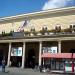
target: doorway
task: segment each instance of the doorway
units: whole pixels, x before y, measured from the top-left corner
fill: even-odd
[[[0,67],[2,64],[3,56],[3,52],[1,50],[0,52]]]
[[[75,48],[72,48],[72,50],[71,48],[69,52],[71,53],[75,53]]]
[[[10,67],[21,67],[22,61],[22,57],[20,56],[11,56],[11,61],[10,59],[11,63]]]
[[[26,67],[29,68],[34,68],[35,66],[35,56],[36,58],[35,54],[35,50],[33,49],[29,49],[28,52],[28,57],[26,59]]]

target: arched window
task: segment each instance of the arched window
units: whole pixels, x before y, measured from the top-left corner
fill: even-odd
[[[46,25],[44,25],[42,29],[43,30],[47,31],[48,29]]]
[[[35,27],[33,25],[31,28],[31,31],[35,31]]]
[[[69,27],[71,29],[75,29],[75,23],[71,23]]]
[[[75,29],[75,25],[73,25],[74,30]]]
[[[70,29],[74,28],[72,27],[74,26],[70,25]]]
[[[55,30],[60,31],[61,29],[61,24],[60,26],[59,24],[55,26]]]

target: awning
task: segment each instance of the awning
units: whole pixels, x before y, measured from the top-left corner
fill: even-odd
[[[71,58],[72,57],[72,53],[43,53],[42,56],[42,58]]]
[[[75,58],[75,53],[73,53],[73,58]]]

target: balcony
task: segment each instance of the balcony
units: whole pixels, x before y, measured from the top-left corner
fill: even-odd
[[[30,31],[16,32],[12,32],[8,33],[2,32],[2,34],[0,34],[0,39],[12,39],[25,38],[46,38],[44,37],[49,38],[63,37],[75,37],[75,29],[66,28],[68,29],[65,29],[61,30],[63,29],[57,30],[58,29],[46,30],[41,30],[37,32],[38,31]]]

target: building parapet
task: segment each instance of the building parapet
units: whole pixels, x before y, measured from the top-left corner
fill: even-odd
[[[0,36],[0,40],[11,40],[12,39],[12,40],[16,40],[16,39],[38,39],[38,38],[43,38],[44,39],[44,38],[55,38],[56,39],[56,38],[61,38],[61,37],[75,37],[75,33],[68,33],[66,34],[67,33],[63,34],[63,33],[53,33],[53,34],[49,34],[49,35],[25,35],[26,34],[21,32],[21,33],[17,33],[17,32],[9,36]],[[22,33],[22,34],[21,34]],[[16,35],[17,34],[17,35]]]

